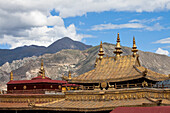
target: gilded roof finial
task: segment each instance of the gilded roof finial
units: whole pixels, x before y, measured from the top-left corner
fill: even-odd
[[[116,54],[116,58],[117,57],[121,56],[119,55],[122,54],[122,52],[120,44],[120,40],[119,33],[117,35],[117,41],[115,49],[117,49],[113,52]]]
[[[102,46],[102,41],[101,41],[100,46],[99,53],[98,53],[100,61],[103,57],[104,53]]]
[[[133,52],[133,56],[136,56],[138,51],[135,40],[135,37],[133,37],[133,46],[131,51]]]
[[[10,80],[13,80],[13,72],[11,70],[10,75]]]
[[[44,70],[43,63],[43,58],[41,61],[41,66],[40,70]]]
[[[68,78],[70,81],[71,77],[71,71],[69,71],[68,74]]]
[[[41,63],[41,67],[39,73],[40,76],[41,74],[43,80],[44,78],[45,80],[45,70],[43,66],[44,65],[43,60],[42,58]]]
[[[42,79],[45,79],[45,70],[43,70],[42,77]]]

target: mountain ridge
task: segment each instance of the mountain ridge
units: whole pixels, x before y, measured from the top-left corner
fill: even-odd
[[[18,47],[14,49],[0,49],[0,66],[4,64],[5,62],[9,62],[10,63],[14,60],[18,60],[23,58],[26,57],[38,56],[42,55],[46,53],[55,53],[62,50],[63,49],[73,49],[84,50],[89,48],[93,46],[89,45],[85,45],[84,43],[76,41],[73,40],[68,37],[64,37],[54,42],[50,45],[47,47],[43,46],[39,46],[35,45],[27,46]],[[61,45],[61,44],[65,44],[66,46]]]
[[[7,81],[8,83],[10,76],[10,72],[13,71],[15,80],[31,79],[32,77],[36,77],[40,67],[42,58],[44,61],[44,65],[46,72],[46,76],[47,76],[53,79],[61,79],[62,75],[66,76],[68,75],[68,71],[71,71],[72,75],[72,77],[77,76],[93,69],[94,69],[94,66],[96,57],[98,57],[99,45],[98,45],[82,51],[81,50],[65,49],[62,50],[55,53],[48,53],[38,56],[26,57],[21,60],[13,60],[12,63],[6,62],[4,65],[0,66],[0,74],[1,80],[0,78],[1,83],[0,88],[4,88]],[[170,74],[170,69],[169,71],[170,65],[170,57],[169,57],[165,55],[161,55],[149,52],[144,52],[139,50],[138,52],[141,65],[156,72],[164,74]],[[114,56],[115,44],[105,43],[103,43],[103,48],[105,56]],[[122,46],[122,51],[123,51],[122,55],[130,55],[132,54],[131,49],[132,48],[128,47]]]

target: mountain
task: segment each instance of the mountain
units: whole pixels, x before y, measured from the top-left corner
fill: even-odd
[[[48,47],[44,53],[55,53],[64,49],[74,49],[81,50],[85,50],[93,46],[83,44],[83,43],[77,41],[73,41],[73,40],[67,37],[63,37],[65,38],[60,39],[49,46]]]
[[[83,44],[83,43],[77,41],[73,41],[73,40],[67,37],[66,37],[62,38],[63,39],[58,40],[50,45],[51,46],[46,47],[42,46],[38,46],[34,45],[28,46],[19,47],[14,49],[0,49],[0,66],[4,64],[5,62],[9,62],[10,63],[14,60],[18,60],[23,58],[26,57],[38,56],[42,55],[46,53],[55,53],[62,50],[63,49],[71,49],[84,50],[89,48],[93,46]]]
[[[90,70],[94,68],[95,60],[98,55],[97,55],[99,50],[99,46],[95,46],[90,48],[86,50],[80,51],[82,50],[65,49],[53,54],[45,54],[40,56],[36,56],[25,58],[22,59],[24,60],[16,60],[11,63],[6,63],[0,67],[0,74],[1,78],[4,78],[3,80],[1,79],[1,84],[6,84],[7,80],[8,82],[10,77],[9,73],[13,70],[14,74],[14,79],[16,80],[25,79],[29,79],[33,77],[37,76],[37,73],[39,70],[41,62],[41,59],[44,59],[44,64],[46,72],[46,76],[50,77],[53,79],[61,79],[64,73],[65,76],[69,75],[68,74],[69,69],[72,73],[72,77],[77,76]],[[169,71],[170,65],[170,57],[163,55],[155,54],[155,53],[139,51],[139,59],[141,63],[141,65],[154,71],[157,72],[165,74],[170,74],[170,69]],[[113,52],[115,49],[115,45],[113,44],[104,43],[103,46],[105,56],[114,56]],[[122,55],[127,55],[132,54],[131,52],[131,48],[127,47],[122,47],[123,53]]]

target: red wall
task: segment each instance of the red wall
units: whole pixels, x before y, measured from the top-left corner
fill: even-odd
[[[63,84],[53,83],[35,83],[33,84],[11,84],[7,85],[7,89],[8,91],[13,90],[29,90],[42,89],[55,90],[60,88],[58,86]],[[22,88],[25,86],[26,86],[26,89]],[[33,87],[36,86],[36,88]],[[16,89],[13,88],[16,87]]]

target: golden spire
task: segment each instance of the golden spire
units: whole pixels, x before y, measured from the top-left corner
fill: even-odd
[[[121,56],[119,55],[122,54],[121,45],[120,47],[120,43],[119,32],[117,35],[117,43],[115,49],[117,49],[113,52],[116,54],[116,58],[117,57]]]
[[[41,66],[40,70],[44,70],[43,63],[43,58],[41,61]]]
[[[135,37],[133,37],[133,46],[131,51],[133,52],[133,56],[136,56],[138,51],[135,41]]]
[[[41,61],[41,67],[39,73],[42,77],[42,79],[45,79],[45,70],[43,66],[44,65],[43,62],[43,58]]]
[[[71,71],[69,71],[68,74],[68,78],[70,81],[71,77]]]
[[[99,53],[98,53],[100,61],[103,57],[104,53],[102,52],[104,52],[102,46],[102,42],[101,40],[100,46]]]
[[[45,79],[45,70],[43,70],[42,77],[42,79]]]
[[[13,72],[11,70],[10,76],[10,80],[13,80]]]

